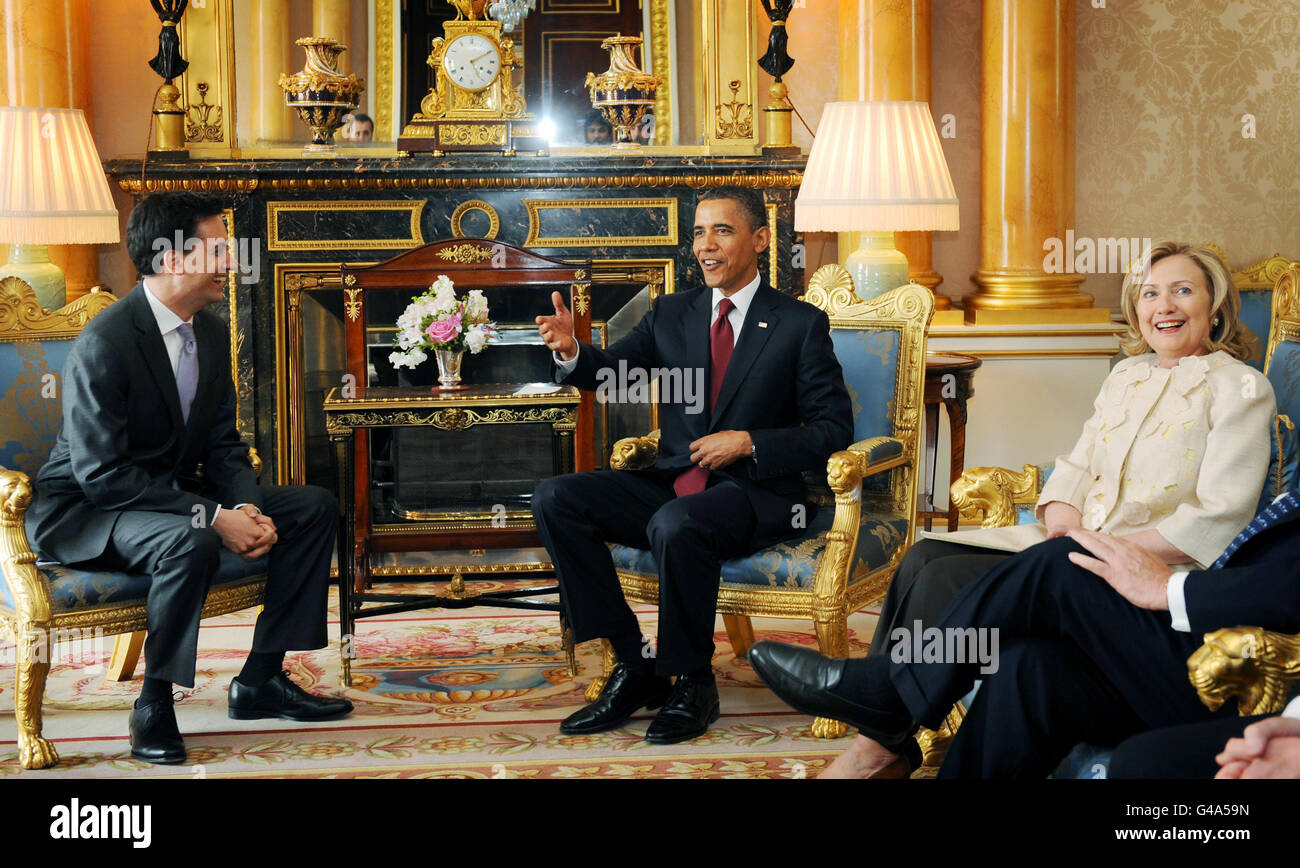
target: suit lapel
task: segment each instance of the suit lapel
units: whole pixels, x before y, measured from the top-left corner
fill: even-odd
[[[182,429],[182,418],[176,381],[158,325],[141,284],[137,284],[127,298],[134,303],[132,317],[141,336],[139,345],[147,365],[166,403],[174,428]]]
[[[686,424],[696,438],[704,436],[707,431],[708,419],[707,408],[710,356],[709,332],[712,309],[712,291],[706,287],[698,293],[698,299],[687,309],[684,322],[685,362],[684,374],[688,375],[696,371],[703,371],[703,390],[704,412],[694,413],[683,412]]]
[[[219,342],[210,329],[202,328],[199,323],[206,319],[203,311],[195,317],[197,351],[199,371],[198,383],[187,426],[187,436],[194,425],[202,407],[212,406],[207,397],[207,393],[219,379],[221,360],[216,352]],[[199,335],[200,328],[204,334]]]
[[[760,283],[744,319],[739,340],[734,349],[719,394],[718,400],[711,417],[709,431],[714,429],[768,340],[776,324],[772,315],[769,294],[776,291]],[[759,327],[758,322],[766,323],[764,327]]]

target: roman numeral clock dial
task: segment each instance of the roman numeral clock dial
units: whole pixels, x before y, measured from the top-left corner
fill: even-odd
[[[451,80],[466,90],[477,91],[484,89],[494,81],[500,69],[500,57],[496,46],[483,37],[475,34],[470,34],[457,38],[448,45],[444,57],[443,65],[446,73]]]

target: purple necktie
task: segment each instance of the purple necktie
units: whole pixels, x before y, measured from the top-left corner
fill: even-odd
[[[177,329],[183,340],[180,357],[176,372],[176,381],[183,420],[187,423],[197,388],[199,375],[195,339],[192,324],[183,323]]]
[[[711,353],[709,410],[712,417],[735,343],[734,334],[728,316],[735,306],[731,299],[723,298],[719,304],[719,313],[710,330],[710,345]],[[674,482],[675,494],[680,497],[704,491],[707,486],[709,471],[696,464],[678,476]]]

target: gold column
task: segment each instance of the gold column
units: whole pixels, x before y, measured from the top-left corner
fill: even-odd
[[[284,94],[277,84],[279,75],[291,71],[290,0],[250,0],[251,34],[251,50],[253,61],[253,75],[250,136],[252,142],[265,141],[287,141],[293,138],[293,118],[290,109],[285,105]]]
[[[94,125],[90,102],[88,38],[88,0],[0,0],[0,37],[6,56],[0,72],[0,102],[12,106],[70,107],[83,110],[93,136]],[[66,282],[66,300],[71,302],[99,283],[98,248],[94,245],[50,245],[50,261],[64,270]],[[7,245],[0,245],[0,264],[8,258]]]
[[[1092,296],[1079,291],[1082,275],[1046,273],[1044,269],[1044,242],[1050,238],[1064,239],[1074,220],[1075,105],[1074,0],[984,0],[982,18],[981,265],[973,276],[977,289],[964,300],[976,323],[1109,321],[1108,311],[1092,308]]]
[[[929,101],[931,94],[931,0],[840,0],[838,29],[840,68],[838,99],[845,101],[872,100],[906,100]],[[930,232],[897,232],[894,246],[908,258],[910,278],[934,291],[944,278],[933,269],[931,236]],[[845,253],[857,248],[859,241],[858,233],[839,233],[839,249]],[[947,309],[951,303],[945,296],[936,294],[936,309]]]
[[[352,49],[350,0],[313,0],[312,29],[311,36],[327,37],[332,38]],[[345,52],[339,56],[338,68],[344,75],[350,71],[350,52]]]

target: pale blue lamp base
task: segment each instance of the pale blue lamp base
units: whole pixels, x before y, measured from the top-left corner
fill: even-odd
[[[10,245],[8,261],[0,269],[0,278],[12,276],[17,277],[31,286],[40,305],[49,310],[56,310],[66,304],[66,283],[63,271],[49,260],[48,245],[16,245]]]
[[[909,283],[909,266],[905,255],[894,247],[894,232],[861,232],[860,237],[860,246],[845,259],[844,266],[852,277],[856,294],[863,300],[869,301],[884,293]]]

